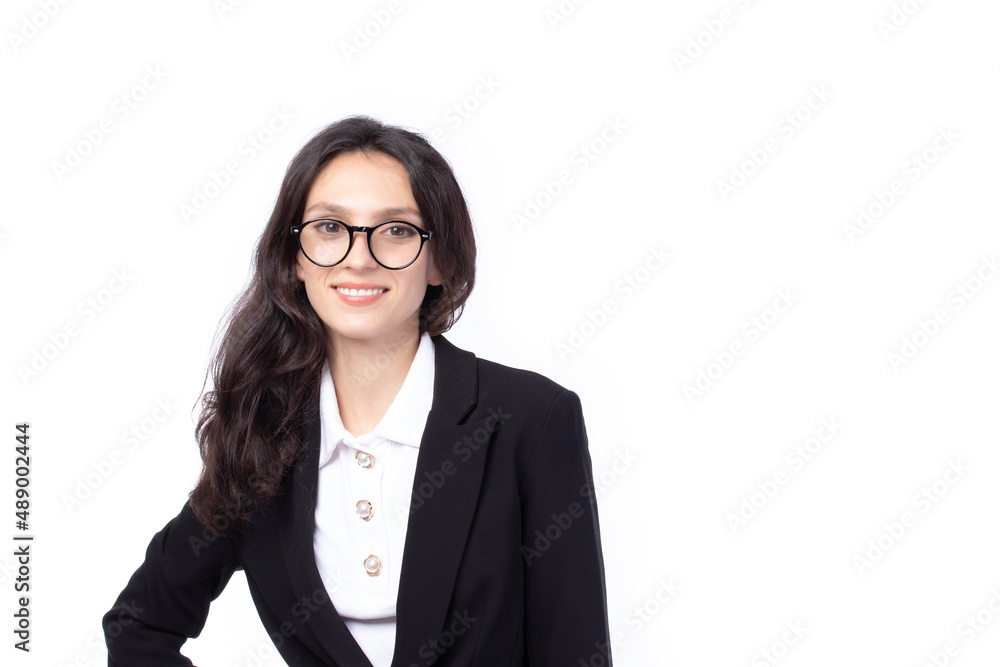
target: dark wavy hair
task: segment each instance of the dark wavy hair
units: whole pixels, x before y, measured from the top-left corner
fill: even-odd
[[[435,336],[448,330],[457,321],[474,284],[476,250],[470,214],[460,186],[446,160],[420,134],[364,116],[351,116],[323,128],[301,148],[289,164],[269,220],[257,244],[252,278],[223,321],[224,332],[205,379],[211,373],[213,389],[202,395],[202,411],[195,431],[203,462],[200,478],[189,499],[193,512],[207,529],[220,536],[235,534],[253,512],[276,495],[287,472],[299,459],[306,445],[303,438],[306,408],[318,400],[321,367],[331,352],[323,322],[309,303],[303,283],[297,280],[295,269],[299,247],[289,228],[301,221],[310,187],[324,166],[338,155],[357,152],[392,156],[406,167],[414,197],[426,227],[434,232],[433,258],[443,282],[438,286],[428,286],[420,309],[419,330]]]

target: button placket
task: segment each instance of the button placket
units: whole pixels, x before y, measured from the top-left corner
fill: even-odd
[[[381,485],[385,462],[381,451],[375,452],[383,445],[377,440],[369,441],[363,438],[358,444],[358,451],[353,455],[357,465],[353,469],[354,487],[357,494],[353,510],[358,522],[359,548],[359,557],[358,562],[367,575],[370,583],[364,588],[371,588],[373,593],[381,593],[388,587],[388,579],[383,571],[388,554],[388,542],[386,532],[385,517],[382,505]]]

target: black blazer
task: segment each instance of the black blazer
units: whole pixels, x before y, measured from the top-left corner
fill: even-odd
[[[398,593],[394,667],[434,665],[485,667],[611,665],[604,571],[590,456],[578,395],[537,374],[482,360],[436,335],[434,394],[418,455]],[[174,667],[192,663],[180,654],[182,643],[202,632],[211,602],[220,594],[236,569],[243,569],[260,618],[284,660],[295,667],[372,667],[329,599],[314,558],[313,536],[320,435],[319,402],[309,408],[308,453],[287,479],[280,494],[236,537],[216,539],[197,522],[188,504],[151,540],[144,560],[103,620],[111,667]]]

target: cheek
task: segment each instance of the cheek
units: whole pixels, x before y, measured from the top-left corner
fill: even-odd
[[[301,266],[297,268],[297,275],[303,283],[309,302],[313,309],[318,311],[317,306],[321,304],[326,291],[326,276],[320,271],[311,270]]]
[[[315,285],[313,281],[307,279],[304,282],[305,291],[309,301],[315,311],[316,303],[316,289]]]
[[[420,267],[405,277],[405,280],[398,281],[397,284],[402,293],[406,294],[410,300],[414,299],[421,300],[426,291],[429,277],[427,267]]]

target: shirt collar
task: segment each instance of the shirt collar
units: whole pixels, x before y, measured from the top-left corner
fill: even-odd
[[[331,458],[336,447],[343,441],[356,448],[360,441],[369,440],[373,436],[413,447],[419,447],[428,414],[432,405],[435,370],[435,348],[429,335],[425,332],[421,336],[416,353],[402,385],[386,413],[370,434],[354,437],[343,425],[328,362],[322,365],[320,397],[321,439],[319,465],[323,465]]]

